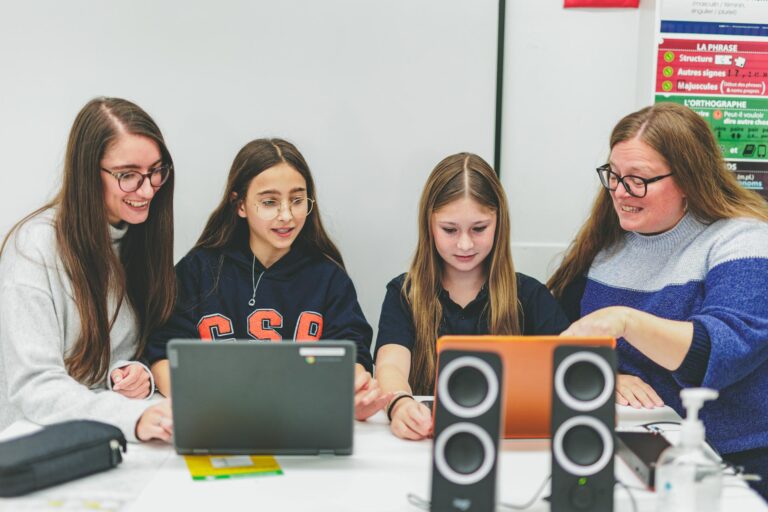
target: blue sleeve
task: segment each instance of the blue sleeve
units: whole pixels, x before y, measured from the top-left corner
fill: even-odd
[[[677,380],[681,383],[687,383],[693,386],[701,386],[705,376],[711,352],[711,341],[708,332],[700,320],[694,319],[692,322],[694,327],[692,341],[691,345],[681,365],[674,373]]]
[[[327,305],[322,339],[348,340],[355,342],[357,350],[357,361],[368,371],[372,373],[373,365],[371,353],[372,329],[366,320],[358,301],[355,289],[351,280],[344,270],[339,268],[333,277],[326,303]]]
[[[689,320],[694,323],[695,338],[708,338],[710,347],[708,361],[701,385],[717,389],[723,389],[743,379],[756,370],[762,368],[768,358],[768,265],[768,258],[746,258],[726,261],[715,266],[706,274],[703,301],[700,308]],[[680,369],[675,372],[678,379],[686,380],[686,372],[690,370],[686,363],[695,365],[697,360],[687,357]],[[692,348],[698,347],[695,339]]]
[[[383,346],[389,344],[395,344],[400,345],[412,351],[415,343],[415,327],[412,312],[402,292],[404,274],[393,280],[388,284],[380,315],[375,353]]]
[[[201,298],[199,290],[202,269],[195,263],[194,259],[187,256],[176,265],[177,295],[173,313],[166,323],[151,334],[144,352],[144,357],[150,365],[159,360],[167,358],[166,346],[169,340],[176,338],[185,339],[198,338],[197,321],[197,307]]]

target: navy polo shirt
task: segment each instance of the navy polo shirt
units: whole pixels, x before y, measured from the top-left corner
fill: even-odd
[[[517,272],[518,299],[522,307],[520,318],[521,332],[525,335],[558,335],[569,326],[569,322],[561,308],[545,286],[535,279]],[[415,340],[415,329],[411,310],[402,294],[402,287],[406,274],[402,274],[389,282],[380,317],[376,346],[376,354],[380,347],[389,344],[398,344],[412,351]],[[443,316],[438,335],[479,335],[490,334],[487,317],[488,293],[485,284],[476,297],[464,309],[453,301],[446,290],[442,289],[439,296],[443,311]]]

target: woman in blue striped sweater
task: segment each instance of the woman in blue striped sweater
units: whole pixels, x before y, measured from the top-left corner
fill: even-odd
[[[764,475],[768,472],[768,412],[765,399],[768,387],[768,207],[760,195],[742,188],[726,167],[719,147],[705,120],[689,109],[673,103],[660,103],[624,117],[612,131],[609,163],[596,169],[603,187],[595,201],[590,216],[569,249],[561,265],[548,284],[574,322],[565,335],[608,335],[618,338],[619,374],[617,381],[617,402],[638,407],[653,407],[667,404],[683,415],[679,392],[684,387],[703,386],[719,390],[720,398],[701,412],[709,439],[725,458]],[[758,489],[765,498],[768,488],[764,482]]]

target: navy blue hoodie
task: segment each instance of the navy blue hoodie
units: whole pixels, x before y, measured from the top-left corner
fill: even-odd
[[[176,266],[178,293],[174,313],[166,324],[151,335],[145,354],[150,364],[167,357],[166,344],[172,338],[196,338],[216,341],[237,339],[274,341],[287,340],[310,341],[325,339],[355,341],[357,346],[357,361],[370,372],[373,368],[370,350],[372,331],[360,308],[352,281],[344,270],[322,254],[314,254],[295,243],[287,254],[267,269],[252,254],[246,236],[237,236],[233,247],[222,249],[193,249]]]

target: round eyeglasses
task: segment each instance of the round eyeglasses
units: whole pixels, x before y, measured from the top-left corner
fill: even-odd
[[[281,201],[274,199],[264,199],[260,200],[256,203],[257,215],[264,220],[274,220],[279,216],[281,211],[288,211],[293,218],[304,218],[313,210],[314,200],[307,197],[297,197],[286,201]]]
[[[647,185],[659,181],[674,174],[670,173],[649,178],[645,178],[633,175],[626,175],[622,177],[612,171],[608,163],[596,169],[603,187],[610,191],[615,191],[620,182],[628,194],[634,197],[641,198],[647,194]]]
[[[149,179],[150,185],[154,188],[159,188],[167,181],[172,171],[172,166],[169,164],[166,164],[150,169],[147,173],[143,174],[137,171],[132,170],[126,171],[113,171],[103,168],[101,170],[111,175],[117,179],[119,187],[123,192],[133,192],[141,188],[145,179]]]

